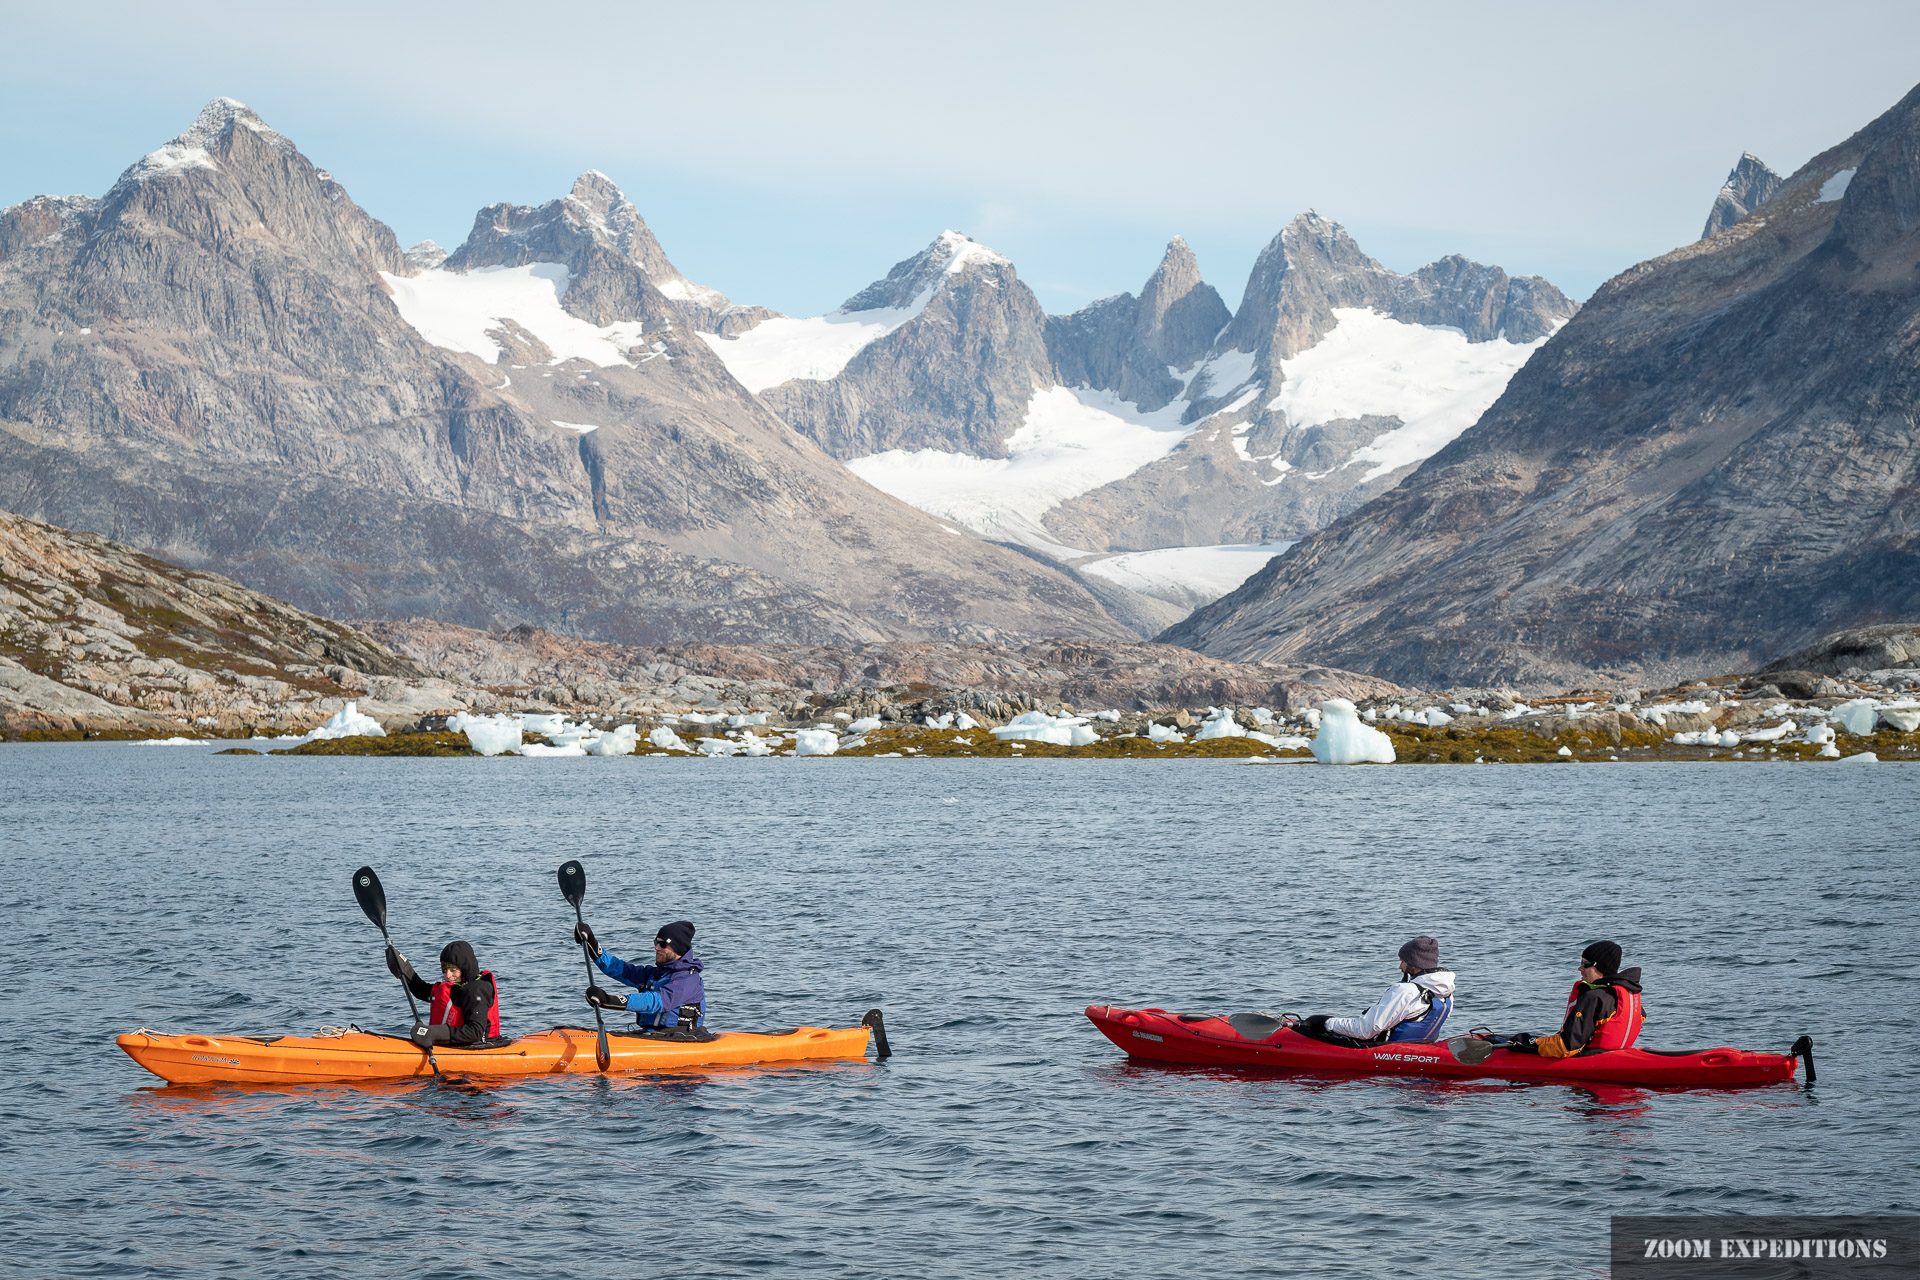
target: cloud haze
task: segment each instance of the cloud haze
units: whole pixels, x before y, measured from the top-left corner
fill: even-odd
[[[51,7],[12,14],[0,204],[43,191],[103,191],[123,166],[176,133],[215,94],[246,100],[402,236],[458,242],[482,203],[551,199],[584,167],[602,168],[625,186],[684,272],[735,297],[802,314],[824,310],[951,225],[1007,252],[1052,311],[1140,285],[1169,234],[1185,233],[1232,305],[1259,245],[1308,206],[1348,224],[1372,254],[1403,270],[1452,250],[1551,278],[1578,297],[1621,268],[1695,237],[1722,176],[1744,149],[1786,172],[1883,111],[1919,77],[1920,8],[1891,4],[1742,6],[1738,11],[1631,3],[1566,17],[1537,5],[1046,4],[574,5],[549,11],[486,3],[413,6],[337,4],[292,14],[207,5]]]

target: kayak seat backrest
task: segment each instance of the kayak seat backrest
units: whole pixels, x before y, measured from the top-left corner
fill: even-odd
[[[1230,1026],[1244,1039],[1250,1041],[1262,1041],[1270,1038],[1285,1025],[1281,1019],[1258,1013],[1244,1012],[1231,1015],[1227,1020]]]

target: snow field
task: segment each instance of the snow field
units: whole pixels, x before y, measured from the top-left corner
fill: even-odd
[[[1498,339],[1472,344],[1459,329],[1409,324],[1360,308],[1336,308],[1337,324],[1318,344],[1281,364],[1285,380],[1267,408],[1281,410],[1296,430],[1366,415],[1396,416],[1404,424],[1359,449],[1345,465],[1367,464],[1366,480],[1426,459],[1460,434],[1493,405],[1513,375],[1547,339],[1524,345]]]
[[[990,459],[941,450],[889,451],[849,461],[848,468],[877,488],[916,507],[990,537],[1008,538],[1032,545],[1032,534],[1051,543],[1038,522],[1045,512],[1067,500],[1124,477],[1171,452],[1193,430],[1179,423],[1181,401],[1147,414],[1107,391],[1053,387],[1034,392],[1023,426],[1008,439],[1008,458]],[[1084,556],[1087,552],[1062,547],[1067,556]]]
[[[403,319],[433,345],[478,356],[489,363],[498,362],[503,348],[488,334],[510,319],[545,344],[553,352],[552,364],[576,358],[602,368],[631,363],[626,352],[641,342],[642,321],[620,321],[601,328],[566,312],[560,304],[570,283],[570,271],[560,263],[537,263],[514,267],[486,267],[463,273],[436,268],[408,278],[380,272]]]
[[[1164,548],[1150,551],[1125,553],[1075,564],[1078,571],[1094,574],[1129,589],[1173,603],[1195,608],[1227,595],[1266,565],[1268,560],[1295,545],[1291,540],[1277,543]]]

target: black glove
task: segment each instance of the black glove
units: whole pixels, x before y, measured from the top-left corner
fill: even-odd
[[[1537,1053],[1533,1037],[1530,1033],[1520,1032],[1509,1038],[1505,1046],[1510,1052],[1519,1053]]]
[[[573,935],[574,941],[584,945],[591,958],[597,960],[602,955],[602,950],[592,930],[583,920],[576,925]]]
[[[414,971],[410,963],[405,957],[389,944],[386,949],[386,957],[387,967],[394,976],[407,980],[415,979]]]
[[[1313,1014],[1304,1019],[1302,1024],[1310,1032],[1316,1034],[1324,1034],[1329,1015]]]
[[[596,986],[590,986],[586,993],[586,1001],[592,1007],[600,1009],[626,1010],[626,1001],[624,996],[610,993]]]
[[[434,1044],[444,1044],[449,1042],[451,1028],[442,1024],[430,1025],[416,1023],[409,1038],[421,1048],[429,1048]]]

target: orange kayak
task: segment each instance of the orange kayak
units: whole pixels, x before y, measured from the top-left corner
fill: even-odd
[[[117,1036],[117,1044],[138,1064],[171,1084],[243,1083],[280,1084],[394,1080],[435,1075],[425,1052],[403,1037],[353,1030],[325,1036],[264,1038],[206,1035],[165,1035],[143,1030]],[[708,1041],[678,1041],[615,1033],[610,1036],[610,1073],[671,1070],[708,1065],[735,1065],[816,1059],[859,1059],[866,1054],[871,1029],[865,1025],[848,1028],[803,1027],[775,1033],[719,1033]],[[502,1046],[474,1049],[437,1045],[434,1052],[441,1074],[486,1077],[596,1073],[596,1031],[558,1027],[515,1038]]]

